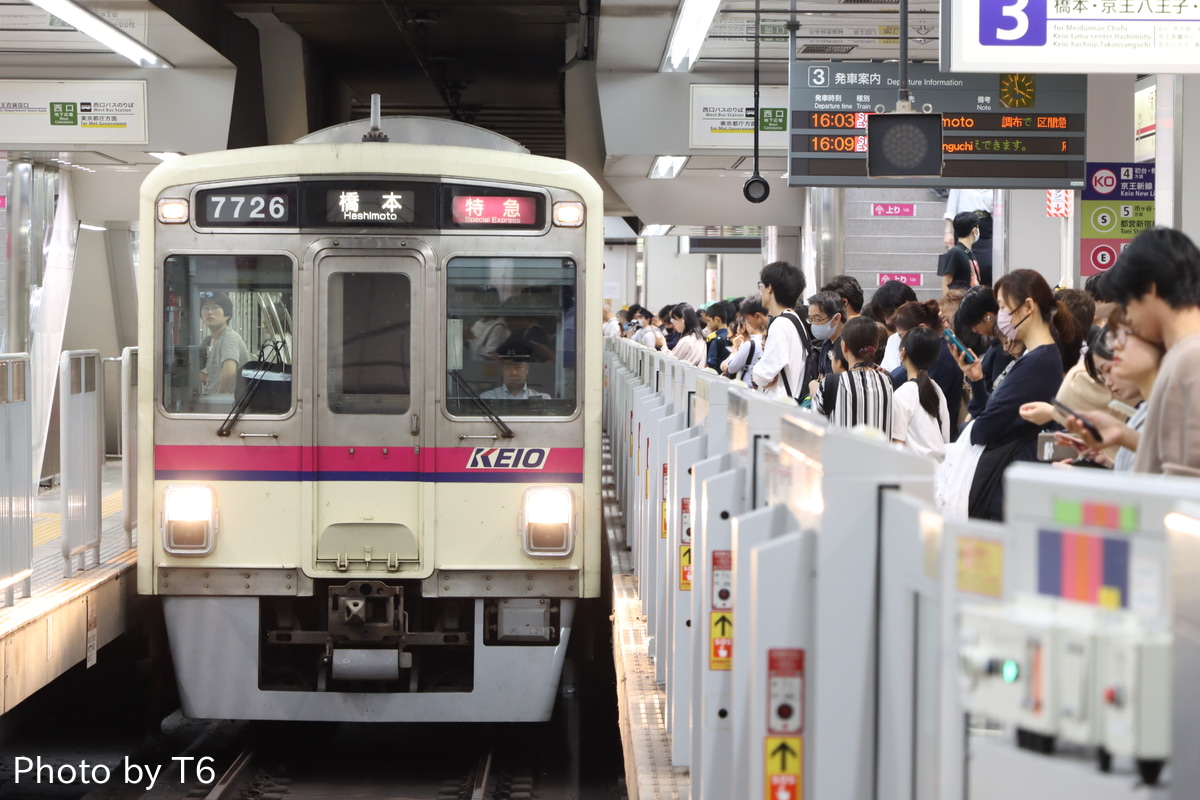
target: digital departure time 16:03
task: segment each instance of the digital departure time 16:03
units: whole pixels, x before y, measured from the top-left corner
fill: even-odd
[[[868,112],[810,112],[808,116],[809,128],[827,129],[831,128],[842,129],[866,129]]]

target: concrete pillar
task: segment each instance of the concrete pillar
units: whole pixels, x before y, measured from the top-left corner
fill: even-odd
[[[251,22],[258,31],[268,145],[287,144],[309,133],[304,42],[292,27],[281,22],[272,12],[245,12],[238,15]]]
[[[1200,164],[1200,153],[1194,154],[1194,146],[1189,150],[1185,143],[1185,132],[1192,127],[1200,130],[1200,75],[1159,75],[1157,79],[1156,185],[1156,224],[1180,229],[1195,241],[1200,241],[1200,182],[1184,180],[1190,170],[1193,174],[1192,157]]]
[[[801,265],[808,287],[823,285],[828,278],[843,272],[845,260],[844,231],[844,190],[840,188],[827,188],[809,187],[806,205],[805,218],[802,230],[803,243]]]

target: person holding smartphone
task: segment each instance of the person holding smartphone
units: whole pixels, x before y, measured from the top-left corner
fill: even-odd
[[[981,361],[977,358],[970,364],[962,352],[954,355],[973,392],[987,401],[974,420],[970,432],[970,443],[985,445],[973,478],[969,506],[970,517],[1003,520],[1003,472],[1013,461],[1036,461],[1037,438],[1041,427],[1022,418],[1018,411],[1024,403],[1052,401],[1061,385],[1064,373],[1062,356],[1056,343],[1076,337],[1076,322],[1064,305],[1055,300],[1051,289],[1041,274],[1032,270],[1020,269],[1002,277],[994,288],[999,309],[998,326],[1002,334],[1023,344],[1026,351],[1013,365],[1003,382],[989,393],[985,382]]]
[[[1102,441],[1090,440],[1078,418],[1068,420],[1068,426],[1092,446],[1117,443],[1136,451],[1132,472],[1200,477],[1200,417],[1195,410],[1200,404],[1200,372],[1195,365],[1200,362],[1200,249],[1181,231],[1156,226],[1139,234],[1120,255],[1100,284],[1105,296],[1120,303],[1128,319],[1128,332],[1146,342],[1160,344],[1165,352],[1149,399],[1144,426],[1140,433],[1106,414],[1081,412],[1079,416],[1092,422],[1100,430]]]

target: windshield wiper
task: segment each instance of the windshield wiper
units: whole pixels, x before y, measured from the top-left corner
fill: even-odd
[[[514,438],[514,433],[483,398],[479,395],[461,375],[459,371],[451,369],[448,372],[461,390],[465,392],[499,430],[503,438]]]
[[[274,342],[265,343],[259,354],[257,373],[247,381],[246,389],[244,393],[235,403],[233,407],[217,431],[218,437],[229,437],[235,424],[249,406],[260,385],[265,382],[264,377],[272,366],[278,366],[282,372],[283,362],[279,344]],[[268,361],[268,350],[274,348],[274,361]],[[239,365],[239,372],[243,369]]]

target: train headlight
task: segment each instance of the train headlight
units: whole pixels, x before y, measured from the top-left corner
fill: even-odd
[[[569,556],[573,548],[575,515],[572,492],[566,487],[534,487],[524,493],[521,524],[524,552],[531,557]]]
[[[158,200],[157,213],[158,221],[164,223],[186,223],[189,219],[189,204],[186,199],[174,198],[162,198]]]
[[[210,487],[192,485],[168,486],[164,491],[163,506],[163,545],[166,552],[178,556],[203,556],[212,552],[218,525],[218,516],[215,494]]]
[[[553,220],[555,226],[564,227],[580,227],[584,222],[584,208],[582,202],[556,202],[553,206]]]

